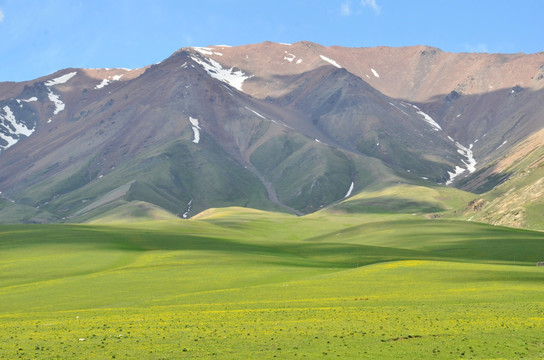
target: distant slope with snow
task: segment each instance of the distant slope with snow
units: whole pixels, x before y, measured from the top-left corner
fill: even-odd
[[[23,221],[82,221],[117,208],[128,209],[140,202],[163,208],[183,219],[207,208],[232,205],[303,214],[346,203],[354,211],[363,211],[362,205],[393,211],[394,204],[423,213],[444,212],[449,206],[387,198],[380,204],[357,196],[405,184],[427,188],[458,187],[481,195],[487,203],[508,204],[502,191],[516,193],[517,204],[528,225],[540,205],[536,198],[519,193],[520,188],[539,194],[537,172],[505,165],[506,158],[532,169],[541,143],[530,138],[543,129],[544,55],[454,54],[423,46],[400,48],[360,48],[326,47],[309,42],[283,44],[265,43],[231,47],[226,45],[184,48],[162,62],[140,69],[65,69],[32,81],[0,84],[0,190],[13,215],[23,208],[35,214]],[[490,205],[487,215],[500,208]],[[492,221],[482,212],[481,219]]]

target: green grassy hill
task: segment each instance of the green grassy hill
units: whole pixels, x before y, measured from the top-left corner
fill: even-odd
[[[77,222],[103,213],[131,201],[141,201],[150,203],[180,217],[186,213],[191,216],[207,208],[213,203],[219,206],[236,205],[276,210],[276,206],[267,199],[266,189],[254,175],[218,148],[217,144],[212,141],[202,143],[197,146],[188,140],[179,140],[169,142],[145,152],[101,177],[89,173],[89,165],[78,169],[69,169],[51,177],[47,184],[39,183],[29,188],[22,202],[42,204],[43,208],[72,222]]]
[[[39,223],[56,221],[60,220],[56,216],[41,209],[26,205],[14,203],[0,197],[0,224],[21,223]]]
[[[467,219],[498,225],[508,226],[538,230],[544,230],[544,219],[542,215],[544,210],[544,148],[542,144],[544,132],[541,131],[517,145],[488,169],[483,169],[483,173],[492,171],[492,175],[487,178],[495,179],[494,188],[480,195],[468,206],[464,210]],[[478,176],[473,179],[466,179],[470,181],[478,181]]]
[[[430,185],[420,181],[421,184],[414,183],[390,184],[387,187],[387,182],[382,183],[383,187],[366,189],[359,193],[322,211],[330,213],[356,213],[399,214],[428,214],[435,213],[435,216],[456,216],[459,209],[463,209],[476,195],[453,188]]]
[[[161,220],[110,225],[2,225],[0,229],[0,357],[44,359],[59,358],[120,358],[143,359],[207,358],[235,359],[246,358],[368,358],[399,359],[430,358],[543,358],[541,335],[544,325],[542,300],[544,271],[534,266],[544,252],[544,237],[541,233],[452,220],[431,220],[409,214],[369,214],[349,213],[342,215],[320,212],[304,217],[241,208],[210,209],[191,220]],[[134,204],[129,213],[143,204]]]

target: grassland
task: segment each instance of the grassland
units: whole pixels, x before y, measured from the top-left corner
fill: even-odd
[[[355,214],[334,215],[319,213],[302,217],[236,208],[206,211],[194,220],[82,225],[0,225],[0,359],[178,359],[182,358],[255,359],[289,358],[450,359],[465,358],[488,359],[539,359],[544,357],[542,334],[544,327],[544,270],[533,265],[544,255],[543,233],[451,220],[427,220],[415,215]]]

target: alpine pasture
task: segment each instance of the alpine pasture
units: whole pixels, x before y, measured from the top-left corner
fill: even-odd
[[[457,220],[430,220],[411,215],[335,215],[320,213],[302,217],[237,208],[209,210],[191,220],[179,220],[77,225],[0,225],[0,359],[154,359],[207,358],[230,359],[314,358],[425,359],[538,359],[544,357],[544,268],[534,265],[544,258],[544,234]]]

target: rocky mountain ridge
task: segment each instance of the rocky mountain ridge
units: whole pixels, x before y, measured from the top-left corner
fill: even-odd
[[[540,101],[544,87],[544,55],[450,54],[431,47],[385,48],[358,48],[326,47],[308,42],[289,44],[266,43],[235,47],[183,48],[162,62],[142,69],[66,69],[30,82],[0,84],[0,189],[4,198],[34,210],[24,221],[77,221],[133,201],[146,201],[185,218],[209,207],[236,205],[306,214],[328,206],[362,190],[398,182],[455,185],[478,193],[494,187],[494,174],[500,171],[500,159],[513,151],[524,151],[515,146],[543,128],[544,108]]]

